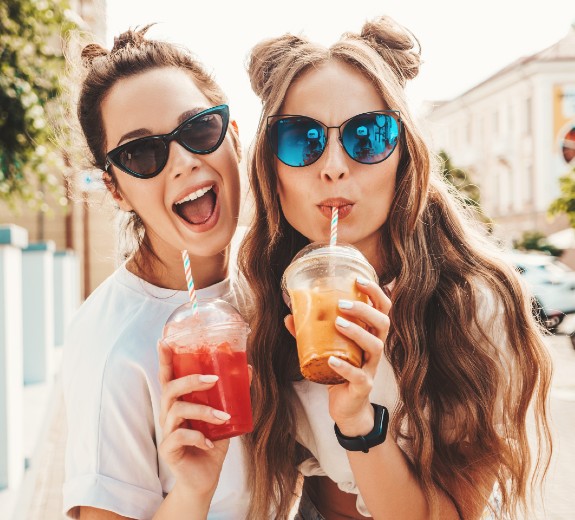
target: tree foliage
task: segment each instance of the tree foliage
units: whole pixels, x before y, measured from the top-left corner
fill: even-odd
[[[564,252],[562,249],[558,248],[547,242],[547,238],[546,235],[538,231],[525,231],[522,235],[521,239],[513,241],[513,248],[525,251],[540,251],[545,252],[554,256],[561,256]]]
[[[561,196],[553,201],[549,208],[549,214],[554,215],[564,214],[568,217],[571,227],[575,228],[575,167],[570,172],[559,179]]]
[[[3,0],[0,4],[0,200],[13,208],[17,201],[26,201],[33,209],[48,210],[45,200],[45,192],[55,194],[62,204],[66,203],[62,190],[62,180],[58,174],[65,170],[64,158],[56,142],[56,134],[64,128],[59,101],[62,94],[62,79],[65,75],[65,59],[62,54],[62,35],[75,28],[74,15],[69,9],[68,0]]]
[[[490,230],[491,221],[483,212],[480,203],[480,190],[478,186],[474,184],[467,173],[462,169],[454,166],[450,157],[446,151],[442,150],[438,154],[441,161],[442,167],[441,171],[443,178],[459,192],[464,203],[472,207],[475,211],[479,220],[485,224]]]

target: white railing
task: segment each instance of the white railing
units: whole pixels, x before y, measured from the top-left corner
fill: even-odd
[[[31,477],[37,470],[39,446],[50,423],[51,402],[58,393],[57,385],[64,332],[71,316],[79,304],[79,275],[77,258],[72,251],[56,251],[53,241],[29,245],[27,230],[15,225],[0,225],[0,508],[2,518],[20,518],[33,492],[34,483]]]

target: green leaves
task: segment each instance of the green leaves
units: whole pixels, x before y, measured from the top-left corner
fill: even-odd
[[[462,194],[464,202],[469,205],[479,207],[480,197],[480,192],[479,187],[471,182],[467,173],[463,170],[452,165],[451,159],[447,153],[443,150],[439,152],[439,156],[442,162],[442,174],[445,180],[452,185]]]
[[[566,214],[569,220],[571,227],[575,227],[575,168],[559,179],[561,196],[552,202],[548,211],[550,215]]]
[[[56,143],[61,138],[60,131],[65,128],[59,104],[62,100],[62,79],[65,75],[65,60],[62,54],[62,37],[75,26],[67,0],[4,0],[0,5],[0,200],[12,207],[20,200],[27,202],[33,209],[46,210],[45,193],[53,193],[60,200],[63,196],[61,175],[66,169],[63,156]]]
[[[554,246],[547,241],[547,236],[538,231],[524,231],[520,240],[513,240],[513,248],[525,251],[533,250],[545,252],[555,256],[562,256],[563,250]]]
[[[464,204],[473,209],[473,215],[481,222],[485,225],[487,231],[491,233],[492,222],[490,218],[484,214],[480,204],[480,190],[478,186],[474,184],[467,173],[463,170],[452,165],[451,159],[445,150],[441,150],[438,155],[441,161],[441,173],[444,179],[449,184],[459,192],[460,198]]]

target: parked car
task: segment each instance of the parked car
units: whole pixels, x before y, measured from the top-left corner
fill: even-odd
[[[539,253],[529,253],[517,251],[512,251],[507,256],[524,278],[543,314],[542,318],[553,316],[558,311],[565,314],[575,313],[575,272],[556,258],[550,255]]]

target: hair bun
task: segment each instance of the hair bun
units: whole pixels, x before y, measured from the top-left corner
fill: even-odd
[[[87,45],[82,49],[81,54],[82,63],[83,63],[85,67],[91,67],[93,60],[99,57],[105,56],[109,54],[108,50],[96,43],[92,43]]]
[[[293,49],[297,48],[309,42],[298,36],[287,34],[277,37],[264,40],[255,45],[251,51],[247,67],[252,89],[262,100],[266,99],[273,84],[270,80],[274,75],[277,65],[284,61],[284,56]]]
[[[113,53],[125,48],[129,46],[138,46],[145,42],[145,33],[155,24],[149,24],[139,29],[130,29],[127,31],[114,38],[114,44],[111,52]]]
[[[406,28],[387,16],[381,16],[364,24],[361,33],[361,37],[368,42],[370,46],[378,52],[393,69],[402,86],[405,86],[406,81],[415,78],[418,74],[421,62],[421,47],[418,39]]]

